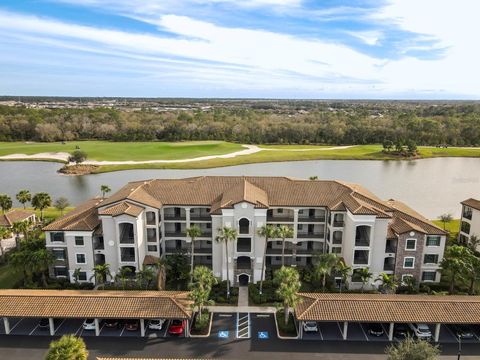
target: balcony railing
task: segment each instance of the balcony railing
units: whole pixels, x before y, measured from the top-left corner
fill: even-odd
[[[333,226],[336,227],[343,227],[344,225],[344,221],[333,221]]]
[[[463,212],[462,217],[466,219],[471,220],[472,218],[472,211],[465,211],[467,212]]]
[[[211,221],[211,216],[206,214],[191,214],[190,216],[190,220],[193,221]]]
[[[186,237],[186,232],[178,231],[166,231],[165,234],[166,237]]]
[[[284,215],[286,216],[279,216],[267,215],[267,221],[270,222],[294,222],[294,216]]]
[[[322,223],[326,221],[326,217],[324,216],[320,217],[314,216],[299,216],[298,218],[298,222],[318,222]]]
[[[173,220],[182,221],[186,221],[186,215],[167,214],[164,214],[164,220],[168,221]]]
[[[267,248],[267,250],[266,254],[269,255],[281,255],[282,253],[282,249],[277,249]],[[289,249],[286,248],[285,251],[285,255],[290,255],[292,254],[292,250],[291,248]]]
[[[166,246],[165,249],[166,253],[174,253],[182,251],[188,251],[189,249],[190,248],[184,247],[178,246],[180,247],[172,246]],[[197,251],[196,249],[195,251]]]
[[[324,238],[325,234],[324,232],[311,232],[307,233],[297,233],[297,238]]]
[[[196,255],[201,254],[211,254],[212,252],[212,247],[203,247],[199,248],[195,248],[194,250]]]

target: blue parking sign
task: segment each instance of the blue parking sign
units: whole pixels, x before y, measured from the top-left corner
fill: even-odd
[[[269,337],[268,332],[266,331],[261,331],[259,332],[258,333],[258,339],[268,339]]]
[[[218,333],[218,337],[221,338],[228,338],[229,336],[229,331],[219,331]]]

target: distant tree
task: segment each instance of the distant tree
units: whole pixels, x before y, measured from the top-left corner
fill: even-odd
[[[288,324],[289,314],[289,309],[294,307],[302,300],[298,294],[301,286],[300,277],[298,272],[295,268],[282,266],[279,270],[277,270],[274,276],[274,283],[278,285],[276,292],[280,299],[282,299],[283,305],[285,324],[286,326]]]
[[[40,215],[41,220],[42,222],[44,218],[43,214],[45,209],[52,205],[52,200],[49,194],[44,192],[40,192],[40,193],[35,194],[32,199],[32,205],[36,210],[40,210]]]
[[[318,176],[310,176],[309,179],[311,181],[318,180]]]
[[[60,211],[62,216],[63,216],[64,211],[70,204],[67,198],[63,197],[60,197],[55,201],[54,206],[55,208]]]
[[[22,204],[24,209],[26,208],[26,203],[31,201],[32,197],[32,196],[29,190],[20,190],[16,195],[16,199]]]
[[[480,258],[479,258],[472,253],[470,257],[469,255],[468,262],[466,278],[470,281],[469,292],[470,295],[474,295],[477,281],[480,280]]]
[[[177,291],[178,290],[184,290],[187,288],[186,283],[188,282],[190,275],[190,271],[189,260],[184,252],[178,251],[173,254],[166,257],[165,260],[165,264],[166,280],[169,286],[175,287]],[[183,283],[186,286],[182,287]]]
[[[402,141],[398,140],[395,144],[395,151],[399,153],[401,153],[405,150],[404,149]]]
[[[383,148],[385,152],[390,152],[394,145],[392,141],[386,139],[385,141],[384,139],[382,146],[383,144]]]
[[[59,340],[53,341],[49,344],[49,349],[45,358],[45,360],[87,360],[88,354],[85,343],[81,337],[76,337],[73,335],[63,335]]]
[[[27,221],[17,221],[19,222],[14,222],[12,226],[12,231],[15,233],[16,237],[15,235],[16,248],[18,248],[19,242],[20,234],[23,234],[25,241],[28,237],[28,235],[29,225]]]
[[[75,284],[77,284],[78,285],[80,277],[80,275],[82,271],[82,269],[80,268],[76,268],[73,273],[72,276],[74,280]]]
[[[347,280],[350,275],[351,275],[352,269],[351,267],[347,265],[343,258],[338,258],[338,262],[335,267],[335,271],[341,279],[340,288],[340,292],[342,292],[342,288],[347,285]]]
[[[102,198],[105,198],[105,196],[107,193],[111,192],[111,188],[107,185],[101,185]]]
[[[137,271],[136,276],[137,280],[140,284],[140,286],[144,285],[146,290],[147,289],[148,289],[156,277],[155,271],[150,267],[147,267],[143,266],[142,270]]]
[[[438,347],[433,345],[426,341],[418,339],[414,339],[409,336],[406,339],[396,344],[390,346],[386,348],[387,360],[434,360],[439,359],[440,351]]]
[[[12,208],[12,199],[6,194],[0,194],[0,208],[1,208],[3,213],[5,214],[6,212]]]
[[[469,239],[468,242],[467,246],[469,247],[471,251],[475,253],[480,245],[480,237],[474,234],[472,234]]]
[[[416,141],[410,140],[409,139],[406,143],[407,149],[408,154],[411,156],[415,155],[417,152],[417,146],[415,142]]]
[[[446,224],[449,224],[453,219],[453,218],[452,214],[448,213],[447,213],[440,215],[439,218],[442,221],[444,230],[446,230]]]
[[[70,157],[68,158],[69,162],[74,162],[77,164],[79,164],[83,162],[87,159],[87,153],[81,150],[74,150]]]
[[[49,268],[55,261],[55,257],[52,251],[45,248],[43,248],[34,252],[30,258],[30,264],[33,268],[36,273],[40,273],[43,286],[46,288],[48,286],[46,273],[48,272]]]

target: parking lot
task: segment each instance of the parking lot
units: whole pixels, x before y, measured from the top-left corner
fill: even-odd
[[[10,335],[50,336],[50,332],[49,327],[40,328],[39,324],[40,318],[9,318],[10,326]],[[84,319],[54,319],[55,331],[55,336],[61,336],[67,334],[72,334],[84,337],[95,336],[95,330],[84,330],[83,325]],[[109,327],[105,326],[105,321],[100,321],[100,332],[99,336],[116,337],[141,337],[141,333],[140,328],[134,331],[126,330],[125,321],[120,321],[119,326],[113,327]],[[161,330],[153,330],[148,328],[148,320],[145,320],[145,336],[151,338],[172,337],[167,330],[170,324],[170,320],[166,320]],[[0,335],[5,335],[5,330],[3,320],[0,324]],[[184,332],[182,335],[173,337],[186,337]]]
[[[245,339],[267,340],[277,337],[275,324],[273,314],[247,313],[214,313],[210,337],[222,340]]]

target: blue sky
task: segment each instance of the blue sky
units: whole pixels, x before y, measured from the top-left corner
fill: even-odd
[[[477,16],[480,10],[480,2],[468,0],[217,0],[5,0],[0,3],[0,95],[17,95],[177,97],[340,98],[465,99],[478,99],[480,94],[480,51],[477,38],[480,28]]]

